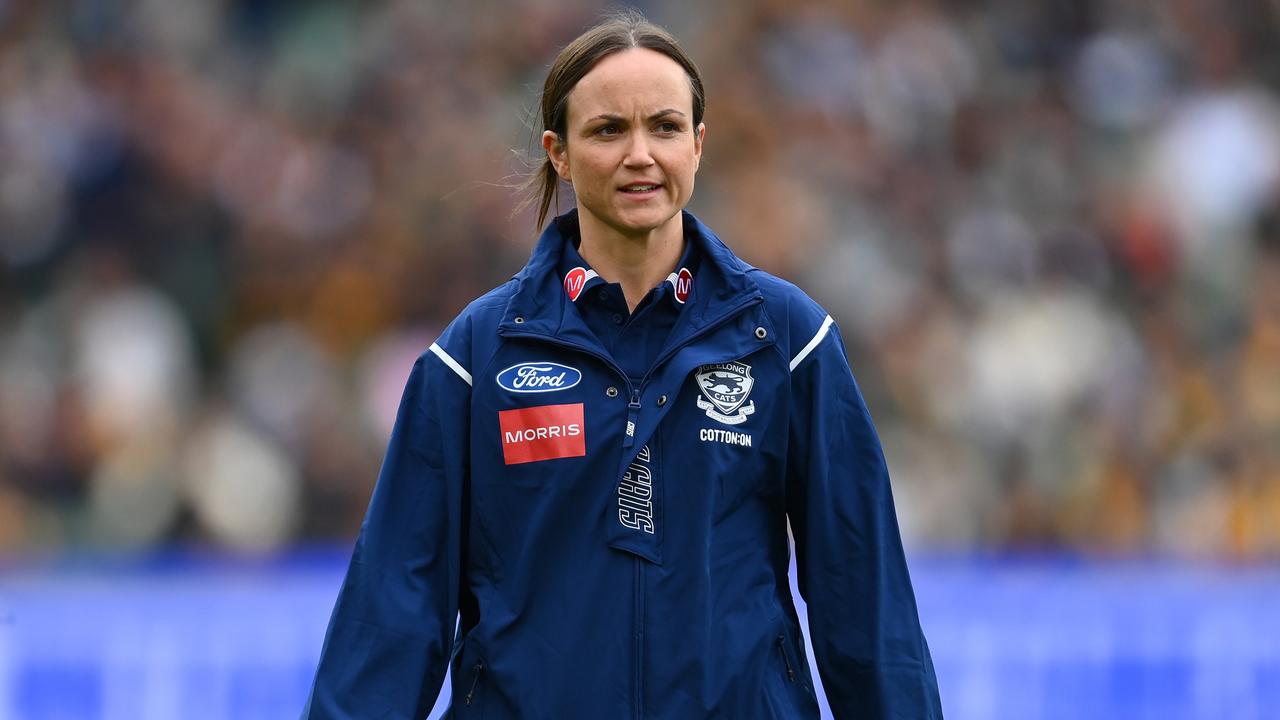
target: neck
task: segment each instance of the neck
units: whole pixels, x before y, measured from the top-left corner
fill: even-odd
[[[620,283],[629,311],[633,310],[651,289],[663,282],[675,268],[683,251],[684,243],[682,217],[679,213],[658,228],[634,235],[627,235],[607,226],[585,213],[579,212],[579,226],[581,241],[579,252],[595,272],[606,281]]]

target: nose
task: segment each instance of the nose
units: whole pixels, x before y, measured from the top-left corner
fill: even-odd
[[[651,166],[654,162],[650,152],[648,139],[645,133],[637,132],[631,134],[623,164],[629,168],[641,168]]]

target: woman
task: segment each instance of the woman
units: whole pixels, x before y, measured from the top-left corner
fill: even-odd
[[[432,707],[448,666],[452,669],[451,718],[817,718],[819,712],[787,576],[789,519],[818,665],[836,718],[941,718],[937,688],[903,556],[884,459],[832,319],[797,288],[739,261],[711,230],[685,211],[702,151],[704,95],[697,69],[667,33],[632,13],[591,28],[562,51],[547,76],[542,102],[544,165],[538,223],[541,228],[561,181],[573,185],[577,208],[551,221],[521,273],[466,308],[412,370],[380,477],[329,628],[307,713],[312,718],[423,718]]]

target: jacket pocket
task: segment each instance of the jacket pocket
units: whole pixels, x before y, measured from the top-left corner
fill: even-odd
[[[447,717],[477,719],[483,717],[483,692],[485,665],[482,659],[476,658],[468,665],[461,666],[467,669],[454,684],[454,694]]]
[[[464,698],[464,704],[468,706],[472,705],[476,698],[476,693],[479,687],[480,680],[484,669],[484,665],[482,660],[477,660],[471,669],[472,677],[469,689],[467,694]]]
[[[767,677],[763,685],[762,709],[758,717],[773,720],[820,720],[820,711],[809,682],[809,674],[794,650],[785,629],[780,627],[772,639]]]
[[[798,690],[806,701],[815,703],[816,709],[816,695],[807,663],[802,654],[796,651],[796,647],[785,630],[780,630],[775,640],[777,651],[781,659],[781,670],[789,686]]]
[[[788,682],[794,683],[796,679],[795,667],[787,649],[787,644],[785,635],[781,633],[777,635],[775,643],[781,657],[786,678]]]

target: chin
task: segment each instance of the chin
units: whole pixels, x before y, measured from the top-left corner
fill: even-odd
[[[673,217],[679,214],[679,209],[668,207],[670,206],[638,213],[634,212],[623,215],[614,215],[614,226],[621,231],[631,234],[647,232],[659,229],[671,221]]]

